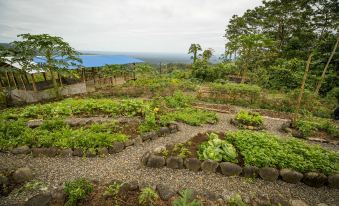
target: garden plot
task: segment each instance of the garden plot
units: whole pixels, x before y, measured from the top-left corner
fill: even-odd
[[[328,185],[332,187],[339,188],[339,176],[337,172],[339,171],[339,153],[326,150],[318,146],[314,146],[306,144],[301,141],[292,139],[282,139],[269,133],[244,131],[225,133],[201,133],[195,136],[185,143],[180,143],[157,148],[151,152],[145,153],[141,159],[141,163],[146,166],[156,168],[160,168],[166,166],[173,169],[182,169],[186,168],[195,171],[202,171],[210,173],[214,173],[219,172],[226,176],[237,176],[242,175],[246,177],[260,177],[265,180],[270,181],[275,181],[279,178],[286,182],[295,184],[301,181],[309,186],[318,187]]]
[[[215,113],[182,106],[175,108],[171,108],[166,105],[177,106],[175,97],[168,97],[162,101],[124,100],[96,99],[69,99],[59,102],[47,104],[39,104],[17,109],[9,109],[4,111],[0,117],[1,124],[0,131],[0,149],[3,151],[10,151],[14,154],[26,154],[31,153],[35,156],[45,155],[50,156],[62,155],[65,156],[85,156],[92,157],[98,155],[102,156],[115,153],[120,152],[126,147],[173,133],[178,131],[178,125],[173,121],[181,121],[191,125],[200,125],[204,123],[215,123],[217,120]]]

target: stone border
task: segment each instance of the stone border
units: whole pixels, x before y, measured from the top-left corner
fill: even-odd
[[[118,153],[122,151],[127,147],[135,145],[139,145],[147,141],[154,140],[160,137],[163,137],[169,134],[179,132],[179,127],[177,123],[171,122],[165,127],[161,127],[158,131],[154,131],[142,134],[137,137],[133,139],[130,139],[125,142],[114,142],[113,145],[107,148],[100,148],[94,153],[90,151],[83,152],[83,150],[79,148],[72,148],[62,149],[54,147],[44,148],[39,148],[35,147],[31,148],[26,145],[17,147],[9,151],[11,153],[15,155],[24,154],[32,154],[33,157],[43,156],[54,157],[58,155],[65,157],[75,156],[82,157],[88,157],[105,156],[109,154],[113,154]]]
[[[267,181],[275,181],[279,179],[283,181],[288,183],[295,184],[301,182],[309,186],[314,187],[319,187],[327,185],[334,188],[339,188],[339,173],[337,173],[327,176],[321,173],[313,172],[301,173],[291,169],[282,169],[280,170],[276,168],[268,167],[259,168],[255,166],[246,166],[242,167],[236,164],[228,162],[222,162],[220,163],[215,161],[209,160],[200,161],[199,159],[195,158],[182,158],[178,156],[170,156],[166,158],[162,156],[155,152],[146,152],[140,159],[141,164],[147,167],[156,168],[160,168],[167,167],[173,169],[188,169],[195,172],[202,171],[208,173],[220,173],[226,176],[242,176],[252,178],[261,178]]]

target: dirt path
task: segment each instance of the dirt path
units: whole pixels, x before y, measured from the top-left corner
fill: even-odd
[[[200,132],[204,132],[210,130],[218,131],[235,130],[236,128],[228,123],[233,115],[227,114],[218,114],[220,118],[219,123],[214,125],[207,125],[200,127],[194,127],[183,124],[180,124],[180,131],[174,134],[152,141],[143,143],[142,145],[126,148],[123,152],[103,158],[56,157],[52,158],[44,157],[34,158],[30,156],[15,156],[8,154],[0,154],[0,167],[17,167],[28,166],[34,169],[37,179],[46,182],[51,186],[57,186],[70,179],[80,177],[92,178],[104,182],[108,182],[114,179],[119,179],[129,181],[149,182],[155,185],[161,183],[169,185],[174,188],[178,189],[185,188],[192,188],[200,192],[209,191],[217,194],[238,193],[246,197],[252,196],[256,194],[266,194],[270,196],[280,195],[288,199],[303,199],[311,205],[315,205],[319,203],[325,203],[329,205],[336,205],[339,201],[339,190],[326,187],[318,188],[313,188],[300,183],[295,185],[279,181],[274,183],[265,181],[258,179],[251,179],[240,177],[226,177],[219,174],[205,174],[202,172],[195,173],[187,170],[173,170],[168,168],[158,169],[153,169],[140,166],[139,159],[145,152],[168,143],[172,143],[183,142]],[[277,130],[284,121],[276,119],[269,119],[265,118],[265,123],[269,122],[268,130],[273,133],[282,135]],[[0,198],[0,203],[5,202],[15,197],[11,196],[8,198]]]

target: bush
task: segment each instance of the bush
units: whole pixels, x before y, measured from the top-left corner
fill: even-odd
[[[174,200],[172,205],[175,206],[200,206],[201,204],[201,202],[197,200],[192,197],[193,192],[191,190],[187,189],[186,190],[179,192],[180,196],[180,197]]]
[[[292,139],[283,139],[271,134],[263,132],[250,132],[245,130],[243,131],[231,132],[226,134],[226,140],[230,141],[238,149],[244,160],[245,165],[250,165],[260,167],[265,167],[288,168],[303,172],[309,172],[314,171],[329,174],[339,171],[339,153],[330,151],[324,149],[319,146],[311,145],[305,143],[300,140]]]
[[[262,126],[263,124],[263,118],[259,113],[246,111],[240,111],[236,116],[236,118],[235,119],[241,124],[249,126]]]
[[[184,94],[184,93],[180,91],[176,91],[173,95],[164,97],[165,101],[166,101],[166,105],[171,108],[181,108],[185,107],[190,106],[193,101],[193,96]]]
[[[337,125],[335,125],[329,121],[325,120],[317,120],[317,122],[310,120],[296,119],[298,120],[292,121],[292,127],[296,129],[302,133],[304,137],[307,137],[312,135],[317,131],[323,131],[334,137],[338,137],[339,136],[339,132],[336,126]]]
[[[145,187],[147,188],[142,189],[140,194],[139,195],[138,200],[139,204],[144,205],[151,206],[155,205],[156,201],[159,199],[159,195],[153,189],[149,187]]]
[[[93,191],[93,185],[88,180],[81,178],[79,179],[74,179],[76,180],[66,182],[65,185],[64,191],[66,194],[68,199],[66,203],[64,204],[67,206],[75,206],[79,200],[83,199]]]
[[[208,141],[204,142],[200,145],[199,144],[198,156],[200,160],[206,160],[208,159],[216,161],[221,161],[237,163],[238,162],[237,158],[237,154],[236,150],[233,145],[228,142],[224,140],[219,139],[218,135],[214,133],[210,133],[208,136]]]

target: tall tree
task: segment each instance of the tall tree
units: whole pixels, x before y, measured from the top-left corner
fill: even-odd
[[[207,61],[212,57],[214,50],[211,48],[204,50],[202,54],[203,60]]]
[[[193,63],[195,63],[197,59],[198,55],[198,51],[201,51],[202,49],[200,45],[201,44],[191,44],[190,48],[189,49],[188,54],[191,54],[192,52],[193,56],[191,58],[193,59]]]
[[[46,34],[41,34],[33,35],[28,33],[18,35],[18,37],[22,38],[22,41],[14,41],[12,44],[15,51],[20,51],[18,57],[20,58],[16,58],[17,61],[30,59],[32,61],[34,56],[42,56],[43,61],[38,64],[38,68],[41,67],[42,69],[51,73],[53,83],[58,95],[58,85],[55,76],[54,72],[59,72],[71,66],[77,66],[81,63],[81,59],[77,56],[79,53],[60,37],[53,36]]]

